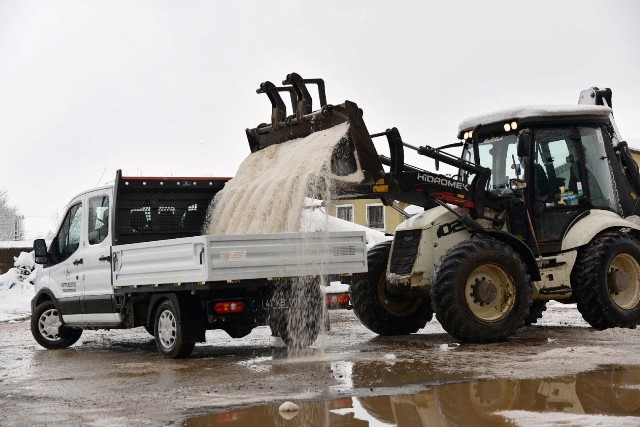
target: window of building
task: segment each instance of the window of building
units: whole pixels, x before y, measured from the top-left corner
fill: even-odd
[[[384,206],[381,204],[366,205],[366,213],[367,227],[375,229],[385,229],[385,221]]]
[[[354,206],[352,205],[337,205],[336,208],[336,217],[347,221],[354,222]]]

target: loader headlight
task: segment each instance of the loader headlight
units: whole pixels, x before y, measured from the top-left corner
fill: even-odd
[[[464,140],[471,138],[472,138],[473,134],[473,131],[468,131],[466,132],[465,132],[463,136],[464,138]]]
[[[503,127],[506,133],[513,130],[516,130],[518,127],[518,125],[516,121],[512,121],[512,122],[503,124]]]

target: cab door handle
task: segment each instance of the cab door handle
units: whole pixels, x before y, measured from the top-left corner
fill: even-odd
[[[73,261],[73,265],[78,265],[83,264],[83,259],[81,258],[79,259],[77,259]]]
[[[105,255],[107,256],[102,256],[97,259],[100,261],[111,261],[111,256],[109,255]]]

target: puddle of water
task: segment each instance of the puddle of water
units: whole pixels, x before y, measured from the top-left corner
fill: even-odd
[[[452,384],[435,385],[426,390],[410,394],[380,395],[369,395],[326,401],[294,402],[299,406],[298,412],[282,414],[278,411],[282,402],[189,418],[182,425],[188,427],[225,425],[237,427],[250,426],[341,426],[345,427],[386,426],[435,426],[454,425],[459,426],[544,425],[640,425],[640,368],[617,368],[588,372],[569,377],[524,380],[506,379],[483,380]],[[371,390],[355,389],[367,395]]]

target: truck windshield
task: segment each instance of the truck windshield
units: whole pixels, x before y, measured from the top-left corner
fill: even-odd
[[[480,165],[491,170],[491,178],[488,184],[487,190],[497,193],[501,193],[503,189],[508,188],[510,179],[522,177],[520,162],[517,156],[517,136],[512,134],[480,139],[479,146]],[[468,161],[474,162],[472,144],[465,144],[463,158]],[[473,173],[461,171],[460,174],[465,182],[469,183],[473,178]]]

